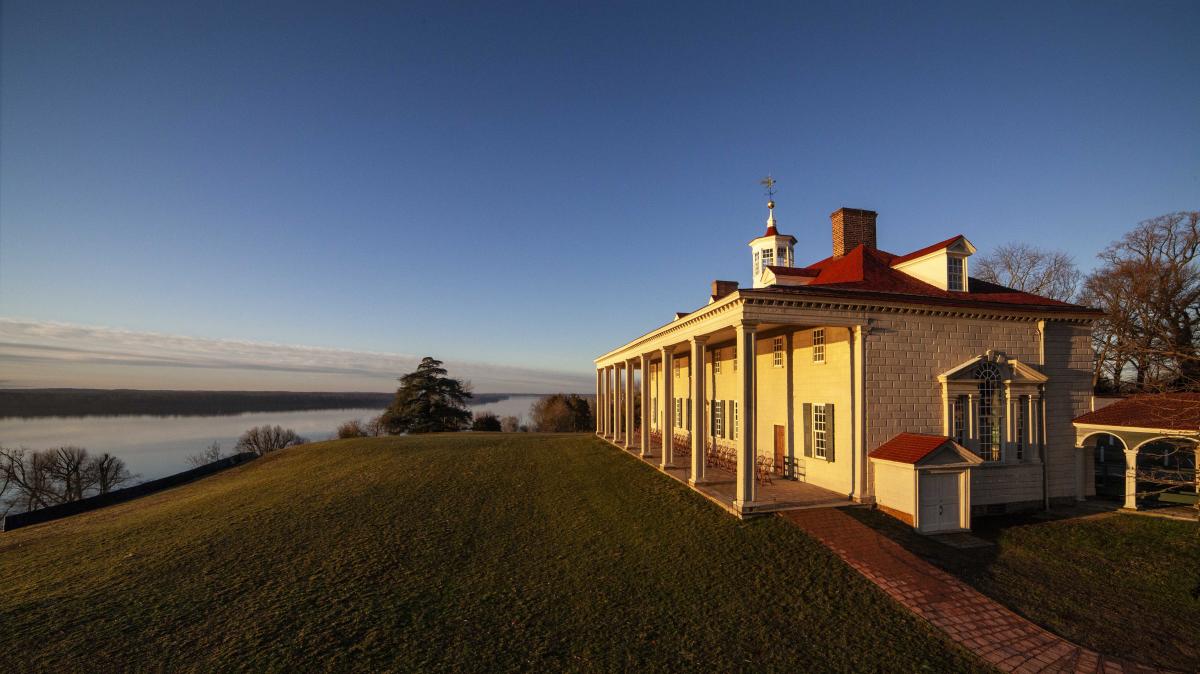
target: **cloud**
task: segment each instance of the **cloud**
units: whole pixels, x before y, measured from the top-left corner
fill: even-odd
[[[387,390],[395,386],[396,377],[415,368],[420,358],[411,354],[374,352],[228,339],[211,339],[55,322],[0,318],[0,368],[6,372],[6,386],[43,386],[161,388],[332,390]],[[447,360],[446,366],[453,376],[470,380],[477,392],[582,392],[591,389],[589,377],[575,373],[499,365],[482,362]]]

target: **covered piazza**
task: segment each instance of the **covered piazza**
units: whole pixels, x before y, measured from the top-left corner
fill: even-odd
[[[1111,494],[1118,492],[1123,496],[1123,507],[1132,510],[1139,509],[1139,497],[1176,504],[1195,504],[1200,490],[1196,467],[1200,461],[1200,393],[1167,393],[1134,396],[1097,409],[1075,418],[1076,445],[1081,451],[1081,462],[1094,464],[1097,494],[1105,493],[1108,479],[1112,474],[1123,478],[1123,484],[1107,490]]]
[[[855,449],[846,458],[858,475],[851,492],[839,493],[802,480],[802,463],[795,458],[802,439],[792,420],[801,414],[792,373],[792,339],[795,332],[819,326],[837,326],[849,339],[852,365],[844,370],[831,368],[850,401],[848,413],[860,422],[863,384],[860,368],[864,319],[805,311],[795,303],[745,292],[734,293],[714,282],[711,303],[596,359],[597,434],[671,475],[738,516],[851,501],[861,491],[866,467],[852,457],[860,456],[861,426],[846,427],[844,442]],[[778,408],[770,419],[758,418],[765,403]]]

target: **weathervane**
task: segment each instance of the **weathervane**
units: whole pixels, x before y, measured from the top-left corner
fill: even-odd
[[[773,196],[776,192],[775,187],[777,181],[769,174],[759,182],[765,187],[765,194],[769,197],[768,208],[773,209],[774,205]]]

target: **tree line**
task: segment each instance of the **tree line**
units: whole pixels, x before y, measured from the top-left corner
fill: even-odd
[[[544,432],[578,432],[595,430],[593,404],[585,397],[574,394],[555,394],[544,396],[531,407],[531,424],[523,424],[514,416],[499,417],[491,412],[471,413],[467,405],[476,396],[471,392],[469,383],[450,377],[442,362],[431,357],[425,357],[414,371],[399,378],[400,385],[387,409],[379,416],[369,421],[350,420],[337,427],[337,437],[345,438],[438,432],[474,431],[509,432],[531,431]]]
[[[1082,275],[1068,254],[1020,244],[1003,245],[974,263],[976,275],[980,279],[1020,290],[1100,309],[1106,314],[1095,322],[1092,337],[1094,355],[1093,384],[1097,393],[1122,393],[1200,391],[1200,211],[1170,213],[1144,221],[1097,254],[1100,264],[1090,274]]]
[[[92,456],[85,447],[63,446],[56,448],[37,450],[0,448],[0,515],[13,511],[27,511],[79,500],[95,495],[107,493],[126,485],[138,477],[129,472],[124,461],[107,453]]]

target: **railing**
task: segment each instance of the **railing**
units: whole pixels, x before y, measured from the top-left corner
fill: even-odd
[[[683,431],[673,431],[672,441],[673,452],[686,453],[690,451],[691,444],[690,433]]]

